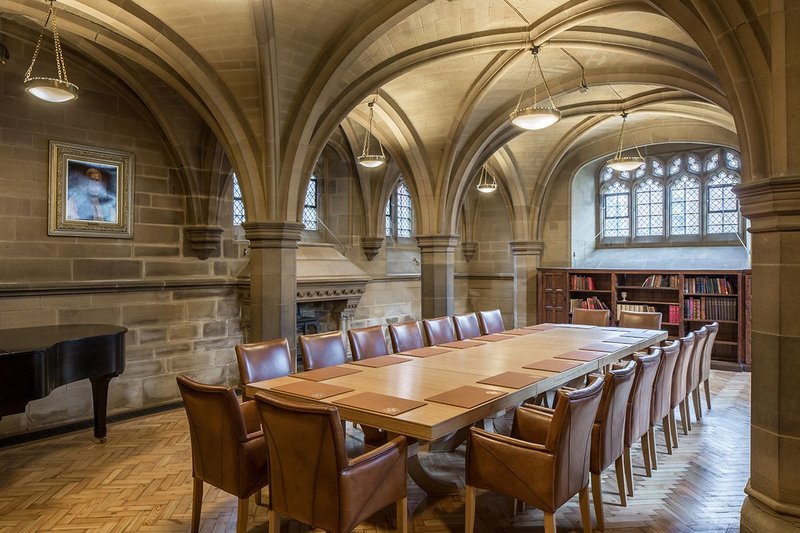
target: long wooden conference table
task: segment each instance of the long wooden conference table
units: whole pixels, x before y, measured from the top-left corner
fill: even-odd
[[[355,362],[250,384],[246,392],[251,395],[263,390],[289,398],[336,405],[342,418],[352,422],[384,429],[391,435],[404,435],[412,438],[407,469],[413,480],[430,494],[455,493],[455,484],[442,481],[424,469],[418,458],[419,446],[436,441],[505,410],[519,405],[527,399],[594,371],[667,338],[667,331],[557,324],[541,324],[476,339]]]

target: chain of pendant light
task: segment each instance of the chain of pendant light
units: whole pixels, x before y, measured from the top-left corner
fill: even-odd
[[[523,99],[530,80],[532,71],[534,73],[533,88],[533,106],[538,105],[538,93],[536,81],[536,72],[538,72],[542,79],[550,105],[554,109],[556,109],[550,90],[542,69],[538,54],[541,46],[533,45],[530,50],[534,58],[529,67],[529,68],[524,85],[516,106],[515,111],[520,111]],[[535,66],[537,70],[533,70]]]
[[[56,19],[56,15],[54,7],[54,0],[50,0],[48,14],[46,19],[41,29],[30,66],[26,72],[24,81],[26,82],[33,79],[32,72],[40,51],[44,32],[48,24],[52,19],[52,24],[54,44],[54,51],[58,76],[58,79],[69,84],[66,68],[60,43],[60,39],[57,28]]]
[[[376,102],[378,97],[377,94],[373,100],[368,103],[369,110],[368,117],[368,130],[364,140],[361,157],[365,157],[373,155],[369,153],[371,145],[372,130],[374,111],[374,105]],[[380,152],[380,158],[386,158],[382,144],[378,141]]]

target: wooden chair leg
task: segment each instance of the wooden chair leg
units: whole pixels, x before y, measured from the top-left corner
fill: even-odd
[[[192,533],[197,533],[199,530],[199,526],[203,495],[203,481],[197,478],[193,478],[193,498],[192,507],[191,530]]]
[[[262,504],[262,489],[258,489],[255,493],[255,502],[257,506],[263,505]]]
[[[236,533],[247,533],[247,524],[249,512],[249,498],[239,498],[238,503]]]
[[[669,419],[670,433],[671,435],[673,448],[678,448],[678,444],[677,427],[674,409],[671,409],[669,415]]]
[[[700,399],[700,393],[699,386],[692,391],[692,397],[695,414],[696,420],[699,422],[702,418],[702,409]]]
[[[397,518],[397,530],[401,533],[407,533],[408,527],[407,502],[407,497],[398,501],[396,506]]]
[[[630,448],[626,447],[623,454],[623,461],[627,486],[627,495],[633,498],[634,494],[632,467]]]
[[[708,411],[709,410],[711,410],[710,388],[710,384],[708,379],[704,381],[704,386],[706,401]]]
[[[688,417],[688,411],[686,401],[686,399],[682,399],[678,407],[681,418],[681,425],[682,431],[684,435],[688,435],[688,430],[692,429],[691,428],[691,422]]]
[[[604,529],[604,519],[601,484],[601,478],[600,474],[591,473],[591,483],[592,499],[595,511],[595,514],[597,522],[597,529],[602,530]]]
[[[554,514],[548,513],[544,513],[544,523],[545,533],[556,533],[556,523]],[[588,501],[587,504],[588,506]],[[471,532],[466,532],[469,533]]]
[[[280,533],[280,517],[277,512],[270,509],[268,513],[269,533]]]
[[[465,497],[465,533],[473,533],[474,531],[475,510],[476,498],[476,488],[466,484]],[[516,508],[516,499],[515,501],[515,510]]]
[[[650,426],[648,433],[651,467],[653,470],[657,470],[657,465],[655,433],[654,427]]]
[[[592,533],[592,526],[590,505],[589,498],[589,488],[588,485],[579,490],[579,498],[581,513],[581,519],[584,533]],[[551,514],[553,523],[553,533],[555,533],[555,519]],[[544,523],[548,523],[546,519]],[[548,533],[546,527],[546,533]]]
[[[650,458],[649,446],[649,442],[647,434],[646,434],[641,437],[641,444],[644,462],[645,468],[645,472],[647,477],[652,477],[652,472]]]
[[[617,480],[618,487],[618,491],[620,496],[621,505],[626,508],[627,502],[625,488],[625,475],[622,455],[615,460],[615,468]]]
[[[662,428],[664,433],[667,451],[670,456],[672,453],[672,448],[670,432],[671,427],[670,416],[668,415],[663,418],[662,423]]]

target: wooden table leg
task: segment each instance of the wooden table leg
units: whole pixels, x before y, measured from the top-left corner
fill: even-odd
[[[420,446],[419,442],[414,442],[408,444],[407,470],[410,477],[417,485],[430,495],[442,495],[457,494],[459,491],[458,485],[454,482],[440,479],[425,469],[421,463],[419,456]],[[398,435],[389,432],[388,439],[390,440]]]
[[[112,374],[110,375],[90,378],[93,400],[94,428],[94,436],[102,443],[106,442],[107,429],[106,425],[107,417],[107,406],[108,388],[110,380],[118,374]]]

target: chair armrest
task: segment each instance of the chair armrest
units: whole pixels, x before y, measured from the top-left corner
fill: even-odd
[[[263,435],[259,413],[255,401],[247,401],[240,404],[240,408],[248,440],[254,437],[256,433],[260,436]]]
[[[357,467],[363,463],[375,460],[375,458],[384,454],[392,453],[396,449],[402,448],[403,455],[406,455],[407,443],[406,437],[402,436],[398,436],[384,444],[360,455],[348,461],[347,469]]]
[[[340,475],[340,520],[344,523],[355,525],[362,522],[384,507],[405,497],[407,492],[407,445],[405,437],[400,436],[373,450],[350,460]]]
[[[532,409],[525,407],[516,409],[511,433],[514,440],[519,439],[531,443],[535,443],[540,445],[544,445],[552,421],[554,410],[544,408]]]
[[[521,407],[526,409],[533,410],[541,411],[545,413],[550,413],[551,415],[554,413],[554,409],[534,404],[530,403],[524,403]]]

